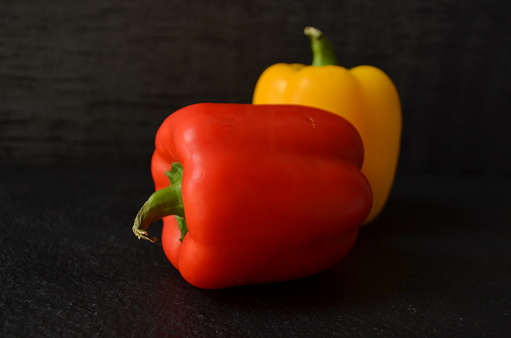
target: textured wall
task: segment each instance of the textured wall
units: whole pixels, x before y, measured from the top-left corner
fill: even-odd
[[[103,163],[138,163],[147,167],[155,131],[166,115],[183,106],[198,102],[250,102],[253,87],[260,73],[268,66],[277,62],[310,62],[308,40],[300,33],[305,25],[314,25],[325,31],[337,49],[341,62],[347,67],[370,63],[383,69],[393,78],[402,96],[405,125],[400,172],[490,173],[511,174],[511,107],[509,95],[511,70],[510,5],[506,0],[475,1],[433,0],[356,0],[292,1],[256,0],[248,2],[221,0],[212,1],[132,0],[117,1],[105,0],[74,1],[56,0],[0,0],[0,161],[5,164],[41,163],[74,164]]]

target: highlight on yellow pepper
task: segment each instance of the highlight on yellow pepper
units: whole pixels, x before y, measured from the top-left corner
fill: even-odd
[[[277,63],[264,70],[256,84],[253,97],[253,104],[298,104],[316,107],[335,113],[345,118],[353,124],[359,132],[364,143],[365,155],[362,171],[369,181],[373,192],[373,204],[372,209],[364,224],[370,223],[379,215],[388,200],[395,177],[399,157],[402,127],[402,119],[401,106],[398,92],[392,80],[381,70],[373,66],[363,65],[348,69],[340,66],[332,46],[319,29],[307,26],[303,32],[310,38],[313,56],[312,65]]]

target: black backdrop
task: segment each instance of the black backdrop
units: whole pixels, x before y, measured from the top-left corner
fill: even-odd
[[[502,0],[230,0],[120,0],[0,0],[0,337],[294,337],[338,336],[361,337],[509,337],[511,297],[511,214],[509,208],[511,197],[511,64],[511,2]],[[164,257],[160,241],[154,245],[136,240],[130,229],[136,212],[154,188],[148,169],[155,131],[166,116],[180,107],[199,102],[250,102],[256,80],[265,68],[277,62],[310,62],[309,42],[301,33],[305,25],[318,26],[329,36],[346,68],[368,63],[386,71],[396,83],[402,98],[404,126],[399,173],[387,206],[375,222],[362,228],[354,248],[340,263],[323,273],[295,281],[218,290],[200,290],[186,283]],[[151,235],[160,237],[161,223],[151,226]]]
[[[511,174],[511,108],[509,95],[511,70],[510,3],[503,0],[405,0],[393,1],[359,0],[289,1],[257,0],[246,2],[224,0],[210,1],[127,0],[123,1],[0,0],[0,158],[2,164],[123,164],[148,166],[155,131],[166,116],[180,107],[197,102],[250,102],[254,85],[261,72],[269,65],[279,62],[311,62],[308,41],[301,33],[304,26],[313,25],[322,29],[332,41],[344,66],[351,67],[361,64],[371,64],[384,70],[394,79],[402,98],[404,121],[400,173],[436,173]]]

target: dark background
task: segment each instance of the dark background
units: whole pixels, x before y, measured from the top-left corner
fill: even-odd
[[[156,129],[166,116],[180,107],[199,102],[229,102],[248,103],[259,75],[269,65],[279,62],[311,62],[308,39],[301,34],[306,25],[319,26],[331,40],[343,65],[348,68],[367,63],[381,68],[394,80],[402,98],[404,125],[400,173],[424,173],[511,174],[511,99],[511,71],[510,6],[508,1],[498,0],[480,1],[426,0],[388,1],[363,0],[289,1],[259,0],[247,2],[222,0],[212,1],[132,1],[69,1],[1,0],[0,5],[0,159],[3,164],[55,163],[60,164],[120,163],[147,165]]]
[[[367,0],[139,1],[0,0],[0,337],[332,337],[509,337],[511,332],[511,110],[511,2],[502,0]],[[355,247],[341,262],[328,271],[295,281],[211,291],[197,289],[184,281],[163,255],[161,245],[137,241],[130,230],[136,212],[153,189],[149,168],[155,131],[167,115],[184,106],[199,102],[250,102],[256,80],[265,68],[277,62],[310,62],[309,40],[301,34],[307,24],[321,28],[333,42],[343,66],[374,65],[389,73],[402,97],[404,127],[398,175],[387,206],[374,223],[362,228]],[[150,234],[159,237],[161,222],[151,227]]]

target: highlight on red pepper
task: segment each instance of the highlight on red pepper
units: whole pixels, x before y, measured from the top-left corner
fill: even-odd
[[[166,256],[186,281],[197,287],[209,289],[224,288],[238,285],[284,281],[317,273],[334,265],[350,251],[356,239],[359,227],[370,211],[372,202],[371,188],[361,169],[364,154],[362,141],[356,129],[344,118],[316,108],[291,105],[266,105],[201,103],[182,108],[169,116],[158,129],[151,165],[151,170],[156,190],[142,207],[135,219],[133,231],[138,238],[156,241],[155,237],[149,237],[147,229],[151,223],[163,218],[162,245]]]

